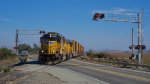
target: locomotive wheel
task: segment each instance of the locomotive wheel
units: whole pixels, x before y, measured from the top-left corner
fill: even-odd
[[[52,61],[52,65],[56,64],[55,63],[53,59]]]
[[[61,61],[61,57],[59,55],[58,59],[58,63],[62,62]]]
[[[39,55],[38,60],[38,61],[41,65],[42,62],[42,59]]]
[[[25,58],[24,62],[27,62],[27,58]]]
[[[66,57],[65,61],[69,60],[68,59],[68,55],[66,53]]]
[[[60,59],[61,57],[61,63],[63,60],[63,56],[61,54]]]
[[[52,65],[56,64],[55,63],[55,58],[56,60],[55,56],[52,56],[52,60],[50,61],[52,61]]]
[[[46,62],[46,57],[40,57],[40,55],[38,60],[40,64],[45,64]]]

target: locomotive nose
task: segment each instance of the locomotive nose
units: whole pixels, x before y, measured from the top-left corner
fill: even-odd
[[[56,53],[57,46],[57,42],[51,41],[49,41],[49,53]]]

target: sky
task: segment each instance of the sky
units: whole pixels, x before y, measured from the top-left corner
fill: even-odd
[[[150,1],[148,0],[0,0],[0,47],[6,47],[13,48],[15,45],[15,35],[16,29],[22,30],[44,30],[47,32],[57,32],[63,35],[64,36],[68,39],[72,39],[77,41],[85,47],[85,50],[93,49],[94,50],[105,50],[109,49],[116,50],[123,50],[128,51],[129,49],[128,48],[130,44],[131,46],[131,28],[134,28],[134,42],[136,46],[137,44],[137,24],[133,24],[129,22],[123,22],[99,21],[93,21],[92,19],[94,12],[104,12],[127,13],[133,13],[137,14],[141,9],[144,9],[143,27],[144,31],[144,42],[142,42],[146,45],[147,49],[150,49],[150,23],[149,25],[150,19],[150,7],[149,5]],[[40,45],[39,40],[40,35],[19,35],[19,43],[26,43],[31,44],[36,43]],[[25,32],[21,31],[23,32],[21,33],[27,33]],[[38,31],[37,32],[34,33],[38,33]]]

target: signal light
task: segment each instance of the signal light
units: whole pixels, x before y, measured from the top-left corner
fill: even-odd
[[[128,49],[133,49],[134,47],[134,45],[132,45],[128,47],[130,48]]]
[[[93,17],[93,20],[103,19],[105,16],[105,14],[103,13],[95,13]]]
[[[41,34],[45,34],[47,32],[43,31],[38,32]]]
[[[42,31],[38,32],[41,34],[42,34]]]
[[[142,49],[146,49],[146,46],[144,45],[142,45]]]
[[[19,49],[19,47],[14,47],[14,49]]]
[[[43,34],[45,34],[45,31],[43,31]]]
[[[134,49],[141,49],[139,48],[143,49],[146,49],[146,46],[144,45],[138,45],[134,47],[136,48]]]

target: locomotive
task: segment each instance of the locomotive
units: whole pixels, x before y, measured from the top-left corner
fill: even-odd
[[[84,47],[76,41],[74,40],[70,40],[65,38],[64,36],[60,35],[60,33],[54,32],[49,32],[40,37],[41,48],[39,52],[39,56],[38,59],[40,63],[47,63],[51,61],[53,65],[56,60],[59,63],[63,61],[67,60],[74,57],[79,56],[84,54]]]

